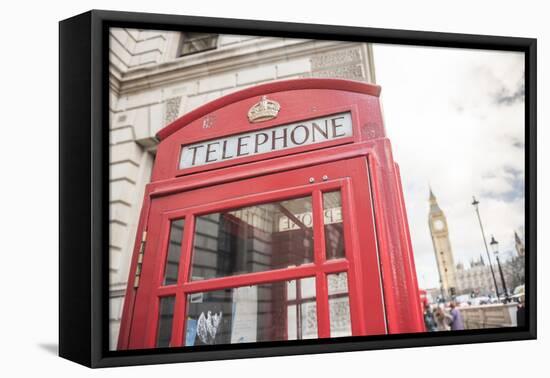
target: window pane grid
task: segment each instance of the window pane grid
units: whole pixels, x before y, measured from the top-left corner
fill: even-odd
[[[231,288],[210,290],[198,293],[188,294],[186,300],[185,329],[185,346],[225,344],[317,338],[317,330],[315,276],[292,280],[284,280],[255,285],[242,286]]]
[[[218,337],[224,343],[231,343],[278,340],[306,339],[319,337],[317,313],[317,291],[314,278],[320,273],[327,280],[329,292],[325,294],[330,315],[330,337],[346,336],[351,330],[349,307],[349,296],[347,292],[347,276],[348,264],[344,257],[341,200],[340,191],[328,191],[314,190],[309,196],[296,198],[300,200],[306,198],[310,204],[301,212],[280,209],[281,215],[276,221],[270,213],[276,205],[271,209],[261,208],[259,212],[246,214],[245,208],[227,211],[225,233],[230,234],[247,222],[244,232],[253,237],[240,241],[241,248],[252,250],[260,243],[273,242],[271,233],[275,229],[281,232],[302,230],[301,240],[310,236],[309,244],[304,242],[309,251],[304,264],[288,264],[279,268],[254,271],[225,276],[208,278],[198,276],[195,255],[197,248],[212,249],[212,230],[200,228],[200,222],[213,224],[220,223],[220,213],[195,216],[194,228],[187,243],[192,251],[188,260],[189,278],[175,287],[158,288],[166,293],[182,292],[185,301],[183,319],[183,345],[193,345],[217,343]],[[258,300],[256,304],[242,304],[252,301],[259,292],[274,291],[270,288],[313,279],[313,297],[306,298],[286,297],[284,306],[277,308],[269,301],[273,298]],[[315,239],[320,239],[326,259],[319,262],[312,259]],[[343,274],[346,280],[346,292],[334,292],[330,282]],[[255,259],[243,259],[244,264],[250,266],[254,261],[272,257],[272,253],[255,249]],[[201,304],[209,300],[214,302],[221,308],[219,312],[197,311]],[[245,322],[242,316],[255,318],[252,324],[255,331],[238,330]],[[226,238],[215,247],[228,250],[237,243]],[[227,258],[219,263],[221,271],[227,271],[231,265]],[[314,214],[318,211],[323,213],[316,217],[323,219],[321,226],[315,229]],[[319,204],[311,202],[312,196],[323,196]],[[288,272],[283,279],[278,279],[273,273]],[[267,324],[276,327],[277,331],[265,331]],[[286,324],[276,324],[275,318],[286,319]],[[215,325],[225,328],[216,336]],[[235,306],[239,307],[235,320],[237,325],[233,325]],[[166,344],[166,335],[162,340],[157,341]],[[164,319],[165,324],[168,320],[172,326],[172,320]],[[201,284],[201,289],[196,288],[197,283]],[[224,319],[222,307],[226,310]],[[204,239],[197,242],[197,237]],[[282,301],[279,294],[278,301]]]
[[[214,235],[197,230],[196,223],[200,218],[203,219],[218,220],[212,215],[219,215],[217,214],[207,214],[205,215],[196,215],[192,216],[194,219],[193,225],[194,230],[191,236],[191,241],[192,251],[189,258],[190,262],[187,268],[189,273],[187,279],[177,286],[185,293],[193,293],[193,285],[187,285],[192,282],[199,280],[206,282],[213,279],[216,281],[219,277],[208,278],[198,277],[193,275],[193,269],[195,264],[194,257],[194,250],[197,245],[206,245],[203,243],[207,243],[206,239]],[[251,273],[257,274],[266,273],[281,269],[285,270],[301,266],[308,266],[312,265],[318,267],[331,267],[334,262],[341,261],[346,261],[342,251],[338,255],[319,263],[313,260],[312,256],[308,258],[311,259],[304,264],[298,265],[291,265],[270,270],[266,270],[257,272],[253,272],[241,273],[230,276],[224,276],[228,278],[232,277],[245,278]],[[309,197],[300,197],[296,199],[305,198],[312,198],[313,195],[318,193],[323,196],[323,211],[327,209],[334,209],[335,203],[341,206],[341,198],[339,188],[336,192],[335,190],[325,191],[318,189],[310,193]],[[311,227],[309,217],[305,216],[305,221],[310,225],[311,239],[312,243],[314,243],[313,227]],[[296,274],[288,279],[298,279],[304,277],[303,273],[297,271]],[[173,290],[165,291],[170,288],[159,287],[159,290],[163,292],[173,292]],[[338,243],[343,245],[343,231],[338,231],[342,240]],[[262,253],[259,251],[255,251],[256,254],[261,255],[271,255],[268,253]],[[197,242],[197,236],[202,237],[204,241],[197,243]],[[331,201],[332,202],[327,202],[327,193],[332,197]],[[296,226],[292,220],[290,220],[291,227],[295,228]],[[184,219],[179,219],[183,230]],[[325,233],[327,224],[324,224],[322,232]],[[284,225],[288,225],[289,220],[285,219]],[[311,211],[311,222],[313,219],[313,215],[314,211]],[[228,210],[229,213],[239,211],[237,210]],[[329,242],[325,238],[325,250],[326,246]],[[323,218],[327,218],[327,214],[323,214]],[[186,217],[191,219],[191,215],[186,215]],[[339,218],[333,218],[331,221],[337,220]],[[292,201],[292,199],[287,199],[286,201]],[[182,239],[179,242],[181,247]],[[301,214],[299,218],[304,218]],[[321,239],[318,235],[316,239]],[[196,265],[200,268],[200,263]],[[341,219],[337,221],[341,223]],[[261,238],[256,238],[261,241]],[[324,204],[328,203],[328,206]],[[341,217],[341,211],[339,216]]]

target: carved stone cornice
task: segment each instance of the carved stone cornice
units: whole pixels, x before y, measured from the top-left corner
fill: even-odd
[[[260,62],[264,63],[310,56],[332,50],[349,48],[360,44],[353,42],[329,41],[273,38],[253,39],[245,42],[206,52],[176,59],[155,65],[141,67],[122,72],[113,65],[110,66],[111,86],[120,95],[127,94],[168,85],[174,83],[196,79],[211,75],[240,70]]]

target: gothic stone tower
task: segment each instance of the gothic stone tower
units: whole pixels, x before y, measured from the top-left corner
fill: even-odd
[[[442,294],[447,298],[456,294],[457,292],[456,270],[451,247],[449,237],[448,227],[445,215],[438,205],[437,200],[430,188],[430,196],[429,200],[430,204],[429,221],[429,225],[431,234],[440,278],[440,282],[443,293]]]
[[[524,257],[525,255],[525,246],[523,242],[520,238],[516,231],[514,231],[515,242],[515,246],[517,253],[519,257]]]

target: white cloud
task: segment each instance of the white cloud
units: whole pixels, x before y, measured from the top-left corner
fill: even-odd
[[[513,231],[524,226],[524,204],[523,191],[524,169],[524,99],[517,95],[523,81],[524,60],[523,53],[443,48],[415,47],[376,44],[374,50],[377,83],[382,86],[381,100],[383,105],[386,131],[391,141],[395,159],[400,165],[419,282],[422,287],[437,287],[438,275],[427,221],[428,211],[428,185],[432,186],[440,205],[448,219],[451,242],[456,262],[468,263],[471,259],[486,254],[476,216],[471,201],[474,194],[480,201],[480,209],[487,237],[494,234],[503,252],[513,250]]]

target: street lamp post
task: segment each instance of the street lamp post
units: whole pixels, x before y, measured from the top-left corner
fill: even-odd
[[[482,235],[488,259],[489,265],[491,272],[495,288],[495,292],[497,297],[497,300],[500,300],[499,291],[498,292],[498,287],[491,260],[489,250],[487,244],[481,219],[479,211],[479,201],[476,200],[475,196],[473,196],[473,200],[472,205],[474,206],[479,222]]]
[[[499,254],[498,247],[498,242],[495,240],[493,235],[491,235],[491,240],[490,244],[497,261],[497,263],[499,270],[501,280],[506,302],[510,301],[509,300],[508,292],[505,281],[501,265],[499,259],[498,252]]]
[[[442,301],[445,302],[446,300],[445,292],[444,289],[443,284],[441,278],[439,282],[440,284],[440,293]]]

